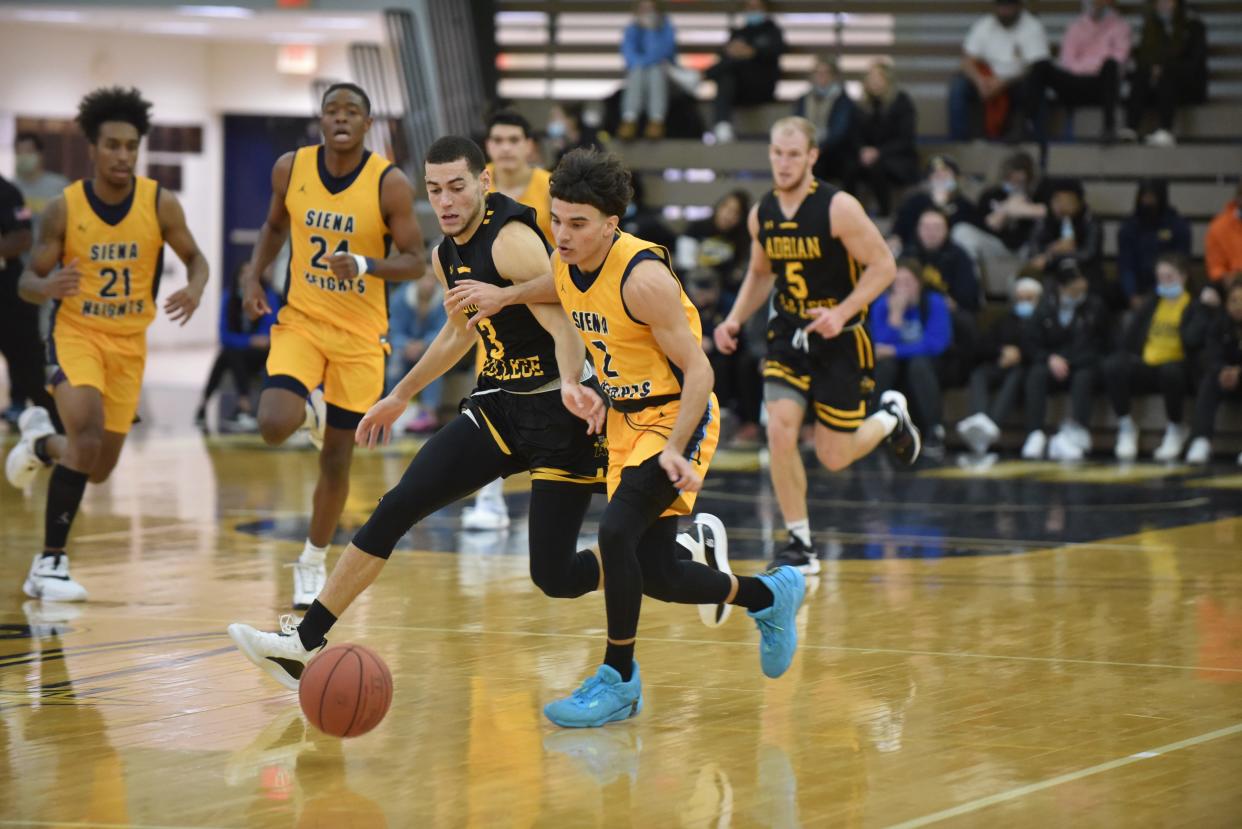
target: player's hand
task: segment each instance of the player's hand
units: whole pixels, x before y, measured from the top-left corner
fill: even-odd
[[[741,325],[737,320],[727,318],[714,329],[713,338],[717,349],[724,354],[731,354],[736,351],[738,344],[738,335],[740,331]]]
[[[658,459],[658,463],[668,475],[670,480],[679,491],[686,492],[697,492],[701,490],[702,484],[702,478],[697,474],[692,463],[682,455],[667,447],[661,453]]]
[[[81,273],[77,270],[78,260],[75,258],[66,265],[52,270],[46,278],[39,283],[46,298],[51,299],[61,299],[77,295],[80,291]]]
[[[241,288],[244,309],[251,319],[257,319],[273,311],[267,301],[265,292],[257,276],[253,274],[250,267],[246,266],[243,272],[241,283]]]
[[[467,329],[473,328],[481,321],[494,315],[508,305],[506,288],[473,280],[461,280],[446,292],[444,305],[447,313],[451,316],[473,306],[479,310],[469,318],[466,324]]]
[[[848,319],[840,305],[832,308],[817,307],[809,309],[810,315],[816,319],[804,328],[807,334],[816,333],[825,339],[832,339],[841,334]]]
[[[328,263],[331,270],[338,279],[343,279],[347,280],[356,278],[359,274],[357,263],[352,254],[344,253],[334,253],[328,257]]]
[[[1048,363],[1051,375],[1059,382],[1063,382],[1069,377],[1070,371],[1070,366],[1067,360],[1063,357],[1057,354],[1051,354],[1048,359]]]
[[[355,436],[357,445],[373,449],[378,444],[386,445],[391,441],[393,423],[406,411],[408,401],[391,394],[376,402],[365,414],[357,427]]]
[[[184,326],[192,316],[200,303],[203,291],[203,286],[189,285],[175,292],[166,299],[164,309],[170,320]]]
[[[579,418],[587,422],[587,434],[592,435],[603,433],[607,408],[599,394],[577,382],[563,382],[561,389],[562,400],[567,410]]]

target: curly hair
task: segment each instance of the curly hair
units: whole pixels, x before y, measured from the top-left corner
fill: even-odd
[[[111,121],[128,123],[136,128],[140,136],[144,136],[149,132],[151,125],[150,115],[151,103],[142,98],[141,93],[135,88],[108,87],[97,89],[86,95],[80,103],[76,121],[91,144],[97,143],[101,124]]]
[[[575,204],[587,204],[597,208],[606,216],[623,216],[633,197],[633,189],[630,172],[616,155],[591,148],[579,148],[566,153],[551,175],[550,194],[552,198]]]

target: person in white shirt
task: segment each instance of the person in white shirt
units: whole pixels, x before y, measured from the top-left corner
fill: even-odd
[[[1050,56],[1047,34],[1040,20],[1024,8],[1021,0],[995,0],[993,12],[980,18],[971,28],[964,43],[961,70],[950,83],[948,105],[950,135],[955,140],[968,140],[973,137],[972,123],[975,107],[982,104],[985,110],[985,122],[992,137],[998,137],[1004,110],[1013,113],[1010,128],[1021,127],[1024,97],[1029,94],[1028,74],[1031,67]]]

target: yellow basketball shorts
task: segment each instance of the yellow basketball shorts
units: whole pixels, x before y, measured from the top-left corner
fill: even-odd
[[[623,471],[627,468],[638,466],[663,452],[680,410],[680,400],[675,400],[665,404],[633,412],[621,412],[614,407],[608,411],[607,430],[609,457],[607,493],[610,500],[620,484]],[[719,442],[720,425],[719,406],[716,396],[712,393],[707,407],[686,447],[685,455],[690,459],[700,477],[705,477]],[[671,505],[661,517],[688,515],[692,512],[698,493],[679,492]]]
[[[265,387],[285,388],[305,394],[323,384],[329,426],[345,429],[355,428],[363,415],[379,398],[383,391],[385,359],[389,349],[385,343],[357,335],[339,327],[311,318],[288,305],[279,312],[278,321],[270,330],[270,348],[266,368],[269,378]]]
[[[68,382],[71,386],[96,388],[103,397],[105,431],[121,434],[129,434],[139,405],[147,349],[145,331],[133,334],[113,335],[75,325],[66,319],[55,319],[48,342],[48,387],[51,392],[62,382]]]

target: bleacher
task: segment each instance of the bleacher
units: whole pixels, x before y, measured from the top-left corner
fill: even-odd
[[[765,135],[770,123],[789,112],[792,100],[804,93],[814,56],[825,52],[836,55],[854,94],[866,66],[874,57],[891,57],[895,63],[899,85],[913,97],[919,113],[919,146],[925,157],[942,152],[955,156],[974,191],[995,178],[1001,159],[1016,148],[980,142],[956,145],[947,140],[946,96],[948,80],[958,67],[962,39],[975,18],[990,11],[990,4],[957,0],[857,0],[828,3],[817,0],[777,0],[772,7],[788,41],[776,103],[737,111],[737,143],[712,147],[691,139],[612,144],[642,178],[648,203],[664,206],[675,228],[686,215],[699,216],[723,193],[740,186],[757,195],[769,188]],[[1210,54],[1209,102],[1180,110],[1176,130],[1181,146],[1171,150],[1132,145],[1101,146],[1094,141],[1102,127],[1099,108],[1055,114],[1047,166],[1051,174],[1082,177],[1089,206],[1104,223],[1106,257],[1115,257],[1119,224],[1133,209],[1137,179],[1151,175],[1169,178],[1171,201],[1192,223],[1194,255],[1201,257],[1208,222],[1233,195],[1235,178],[1242,173],[1242,0],[1201,0],[1192,4],[1207,23]],[[624,67],[618,51],[619,32],[631,19],[633,4],[624,0],[498,0],[497,30],[500,95],[510,99],[538,126],[554,101],[600,101],[619,88]],[[665,4],[677,29],[681,63],[699,69],[712,65],[738,3],[709,1],[675,2]],[[1041,17],[1055,47],[1068,23],[1081,12],[1080,0],[1047,0],[1027,3]],[[1119,3],[1137,36],[1141,21],[1141,2]],[[706,124],[714,87],[706,80],[697,91]],[[1157,424],[1148,405],[1137,409],[1147,429]],[[1225,430],[1242,432],[1242,423]]]

